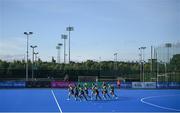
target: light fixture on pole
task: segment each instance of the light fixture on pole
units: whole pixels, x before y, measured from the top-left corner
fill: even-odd
[[[34,46],[31,45],[30,47],[32,48],[32,81],[34,77],[34,48],[38,47],[36,45]]]
[[[66,43],[67,35],[63,34],[62,33],[61,37],[64,41],[64,63],[66,63]]]
[[[74,31],[74,27],[70,26],[66,28],[66,32],[67,30],[69,33],[69,62],[70,64],[70,59],[71,51],[70,53],[71,49],[70,46],[71,48],[70,43],[70,38],[71,40],[70,35],[71,30],[72,31]]]
[[[29,41],[29,35],[32,35],[34,33],[32,32],[24,32],[24,33],[27,37],[27,49],[26,54],[27,52],[26,63],[26,81],[28,81],[28,53]]]

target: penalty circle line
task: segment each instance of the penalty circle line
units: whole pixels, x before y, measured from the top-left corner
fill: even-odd
[[[147,99],[160,97],[164,97],[175,96],[180,95],[180,94],[176,94],[178,95],[168,95],[156,96],[152,96],[141,98],[141,102],[147,104],[151,106],[158,107],[159,108],[168,110],[173,111],[180,111],[180,109],[176,109],[162,106],[158,105],[148,102],[144,101]]]

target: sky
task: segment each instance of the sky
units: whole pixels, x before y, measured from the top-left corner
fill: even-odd
[[[51,61],[52,55],[56,60],[57,54],[56,45],[64,42],[61,38],[61,34],[68,34],[66,27],[70,25],[74,27],[74,31],[71,32],[71,60],[76,61],[83,61],[88,59],[95,60],[114,60],[114,53],[118,53],[118,61],[137,61],[139,58],[139,47],[143,46],[147,47],[145,51],[145,59],[150,58],[150,49],[151,45],[155,47],[168,42],[173,43],[180,42],[180,0],[0,0],[0,58],[5,60],[10,59],[24,59],[26,54],[26,36],[22,33],[32,31],[34,35],[30,35],[29,41],[29,45],[37,45],[36,52],[39,52],[39,57],[44,61]],[[29,48],[29,58],[31,58],[33,49]],[[61,49],[61,61],[63,61],[63,46]],[[68,46],[67,48],[67,54],[68,52]],[[68,40],[66,42],[68,45]]]

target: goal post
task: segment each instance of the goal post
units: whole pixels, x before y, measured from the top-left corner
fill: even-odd
[[[91,88],[93,83],[96,83],[99,87],[101,84],[102,83],[98,82],[98,76],[78,76],[78,85],[79,83],[82,87],[86,82],[87,87],[90,88]]]

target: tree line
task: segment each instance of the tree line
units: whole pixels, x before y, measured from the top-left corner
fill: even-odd
[[[116,61],[118,62],[110,61],[103,61],[99,62],[91,60],[89,60],[82,62],[71,62],[68,64],[61,63],[61,64],[57,63],[53,58],[51,62],[45,62],[40,59],[38,59],[34,64],[34,77],[37,78],[44,78],[63,79],[67,74],[70,80],[72,80],[76,81],[78,78],[78,76],[89,76],[110,77],[122,77],[122,78],[138,80],[140,79],[139,75],[140,71],[140,63],[138,62],[130,62]],[[13,79],[20,78],[25,78],[26,61],[22,60],[14,60],[13,62],[9,62],[1,60],[0,61],[0,79],[6,79],[15,78]],[[157,72],[158,71],[159,74],[164,73],[165,65],[164,63],[153,61],[154,62],[148,61],[150,62],[145,62],[144,67],[144,73],[148,76],[146,77],[149,81],[151,77],[156,77]],[[176,54],[178,55],[174,55],[170,62],[170,63],[166,63],[167,73],[180,73],[180,54]],[[32,64],[32,63],[29,59],[29,77],[31,76]],[[158,66],[158,70],[157,70],[157,66]]]

